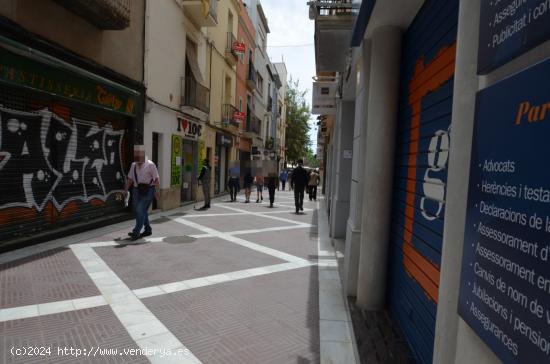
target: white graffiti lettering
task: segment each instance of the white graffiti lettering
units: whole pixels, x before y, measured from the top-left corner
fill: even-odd
[[[49,111],[25,112],[0,107],[0,188],[3,192],[0,196],[0,210],[13,207],[22,207],[35,208],[40,213],[50,200],[59,212],[71,201],[87,202],[95,198],[104,201],[111,195],[122,191],[125,181],[122,160],[122,141],[125,130],[114,130],[110,124],[99,126],[96,122],[72,118],[72,124]]]
[[[437,130],[431,140],[429,145],[428,160],[429,167],[424,174],[423,192],[424,196],[421,198],[420,203],[421,212],[424,218],[430,221],[434,220],[439,217],[443,209],[445,194],[445,182],[437,176],[445,170],[448,161],[449,141],[449,132],[444,130]]]

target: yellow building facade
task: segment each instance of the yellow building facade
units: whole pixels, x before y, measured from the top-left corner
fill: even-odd
[[[235,0],[220,0],[217,5],[217,26],[204,29],[208,43],[207,56],[210,84],[210,111],[201,156],[208,158],[212,167],[212,194],[223,193],[226,189],[227,170],[230,162],[238,159],[237,149],[239,138],[239,126],[234,114],[238,109],[235,98],[236,90],[236,64],[241,59],[235,48],[237,37],[239,10],[239,3]]]

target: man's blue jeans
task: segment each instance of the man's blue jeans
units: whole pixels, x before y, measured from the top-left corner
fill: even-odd
[[[150,186],[147,194],[143,196],[139,194],[138,189],[134,186],[132,193],[134,209],[136,217],[136,223],[132,233],[139,235],[143,227],[145,227],[145,232],[150,232],[152,229],[149,222],[148,215],[148,210],[153,200],[155,193],[155,186]]]

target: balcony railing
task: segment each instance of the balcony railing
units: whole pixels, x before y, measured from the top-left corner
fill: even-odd
[[[233,125],[231,126],[239,127],[239,121],[235,119],[234,114],[235,116],[235,112],[238,112],[238,109],[234,106],[230,104],[224,104],[222,107],[222,123],[226,126]]]
[[[131,5],[131,0],[97,0],[93,1],[87,0],[55,0],[57,3],[84,19],[98,28],[104,30],[121,30],[125,29],[130,25]]]
[[[194,77],[189,76],[187,77],[182,77],[182,93],[181,106],[193,107],[200,110],[208,114],[209,112],[210,93],[208,89],[196,81]]]
[[[249,90],[253,91],[256,87],[256,71],[252,62],[249,62],[247,77],[246,83]]]
[[[248,132],[257,134],[259,136],[261,133],[261,121],[258,117],[253,116],[249,118],[247,116],[247,120],[246,131]]]

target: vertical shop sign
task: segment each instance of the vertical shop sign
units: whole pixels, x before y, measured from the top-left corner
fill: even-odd
[[[177,187],[181,186],[181,156],[182,150],[181,137],[178,135],[172,135],[172,141],[171,164],[171,187]]]

